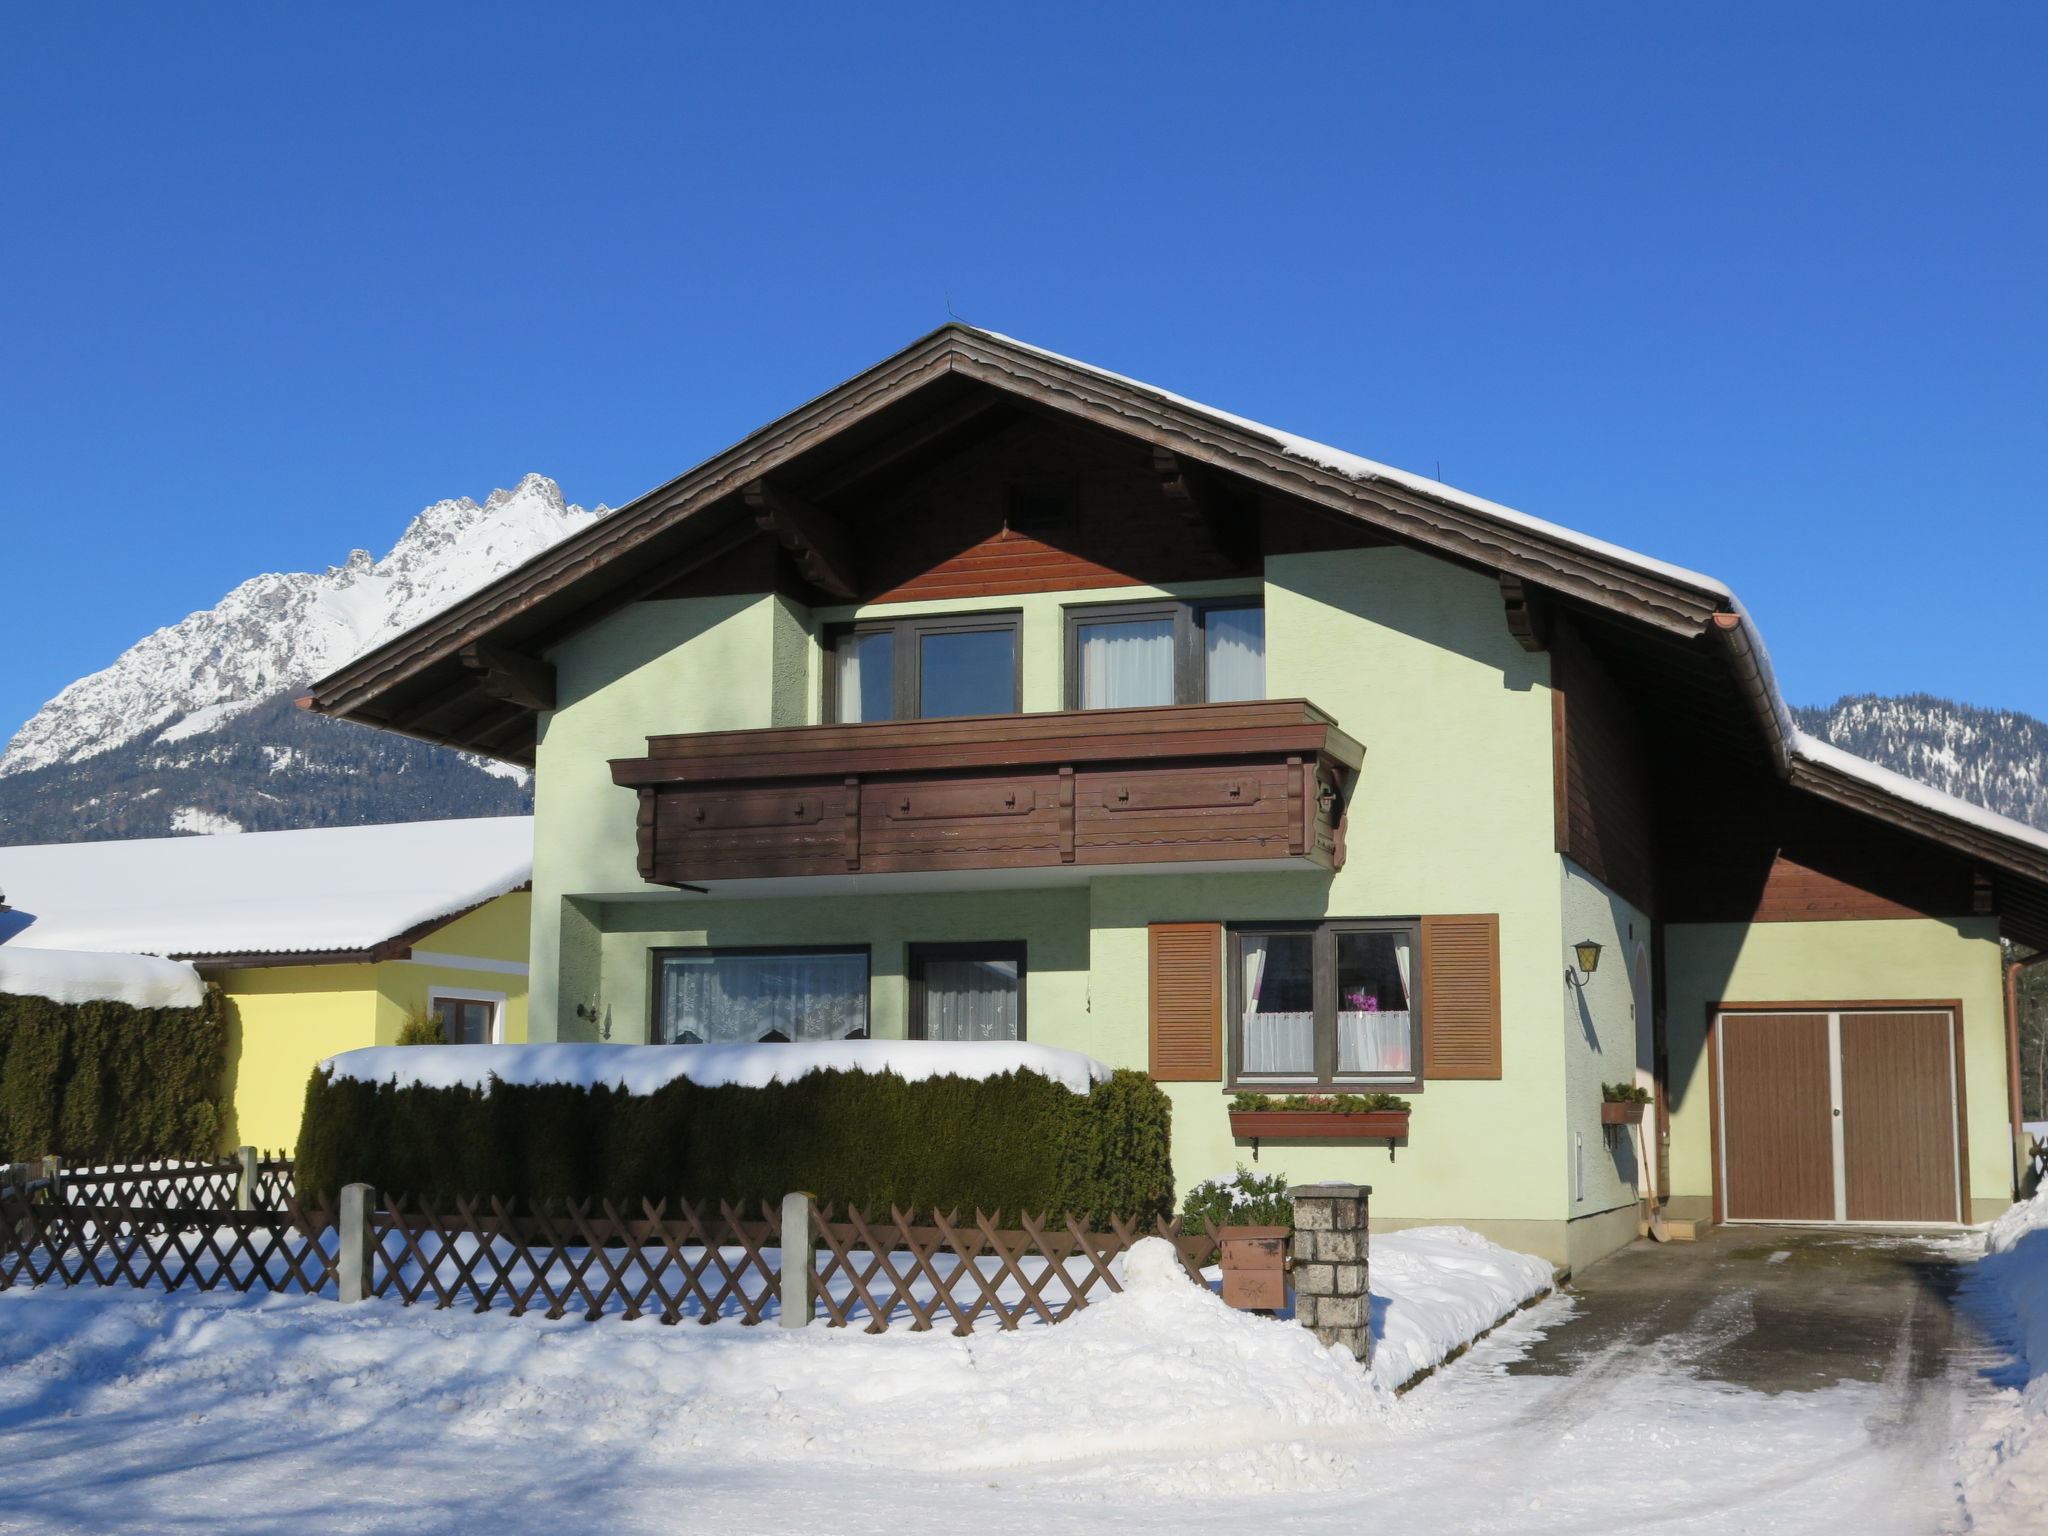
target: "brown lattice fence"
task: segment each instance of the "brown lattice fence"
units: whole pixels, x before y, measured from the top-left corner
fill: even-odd
[[[458,1200],[451,1211],[394,1197],[368,1203],[361,1235],[364,1295],[415,1305],[569,1316],[756,1324],[781,1318],[785,1211],[648,1202],[631,1215],[608,1203],[574,1203],[515,1216],[500,1203]],[[1100,1231],[1074,1220],[1020,1215],[1011,1227],[986,1214],[835,1211],[801,1201],[809,1294],[819,1321],[864,1330],[1000,1327],[1059,1322],[1118,1286],[1111,1261],[1143,1235],[1165,1236],[1194,1275],[1217,1256],[1214,1232],[1184,1233],[1177,1222],[1115,1223]],[[55,1284],[341,1293],[342,1231],[337,1213],[300,1207],[289,1192],[290,1165],[272,1159],[264,1209],[235,1210],[233,1171],[214,1168],[107,1173],[96,1183],[0,1194],[0,1286]],[[136,1199],[167,1189],[187,1204]]]

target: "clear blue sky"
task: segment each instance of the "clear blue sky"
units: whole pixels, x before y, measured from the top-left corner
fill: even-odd
[[[2047,7],[1912,5],[518,5],[11,5],[5,22],[0,519],[0,737],[59,687],[260,570],[321,568],[361,544],[382,553],[420,505],[548,473],[577,501],[621,503],[943,321],[948,300],[964,318],[1484,494],[1729,580],[1760,617],[1793,700],[1922,689],[2048,715],[2038,596],[2048,578],[2043,471]]]

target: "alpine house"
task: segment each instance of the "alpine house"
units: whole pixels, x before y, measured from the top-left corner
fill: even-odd
[[[2048,948],[2048,838],[1799,736],[1752,622],[1722,584],[1457,491],[980,330],[949,324],[317,683],[310,707],[536,769],[531,1038],[641,1043],[872,1038],[1026,1039],[1149,1070],[1173,1095],[1176,1172],[1184,1184],[1252,1160],[1295,1179],[1369,1182],[1377,1228],[1449,1221],[1578,1265],[1636,1236],[1643,1194],[1690,1219],[1945,1223],[1982,1218],[2012,1198],[2015,1150],[2000,935]],[[1389,1092],[1409,1111],[1302,1119],[1271,1113],[1282,1096]],[[1602,1100],[1610,1083],[1655,1096],[1640,1128]]]

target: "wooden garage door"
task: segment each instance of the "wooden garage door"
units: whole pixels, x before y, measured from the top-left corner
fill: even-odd
[[[1719,1015],[1715,1031],[1716,1103],[1723,1215],[1729,1220],[1898,1222],[1952,1222],[1961,1219],[1954,1016],[1948,1009],[1817,1009],[1811,1011],[1729,1012]]]
[[[1831,1112],[1830,1015],[1823,1013],[1722,1014],[1717,1029],[1724,1213],[1728,1219],[1824,1221],[1836,1218]]]
[[[1856,1221],[1959,1221],[1952,1015],[1945,1012],[1844,1012],[1839,1016],[1844,1194],[1847,1220]]]

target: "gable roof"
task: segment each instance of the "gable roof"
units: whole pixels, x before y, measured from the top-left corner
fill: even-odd
[[[748,485],[818,456],[854,461],[905,428],[906,412],[962,416],[989,394],[1116,432],[1270,492],[1314,504],[1408,545],[1526,584],[1534,593],[1599,621],[1648,655],[1676,719],[1708,721],[1719,737],[1793,786],[1887,821],[2021,878],[2035,933],[2048,943],[2048,835],[1902,778],[1799,734],[1778,688],[1761,635],[1730,589],[1717,580],[1444,485],[992,332],[953,322],[934,331],[316,683],[305,703],[316,710],[531,765],[539,711],[529,689],[487,681],[487,662],[464,647],[493,647],[514,671],[542,650],[759,534],[741,494]]]
[[[401,958],[411,941],[465,911],[526,885],[531,879],[532,818],[521,816],[235,834],[0,848],[0,887],[13,910],[0,915],[0,941],[21,948],[149,954],[220,964],[233,960],[262,964]]]

